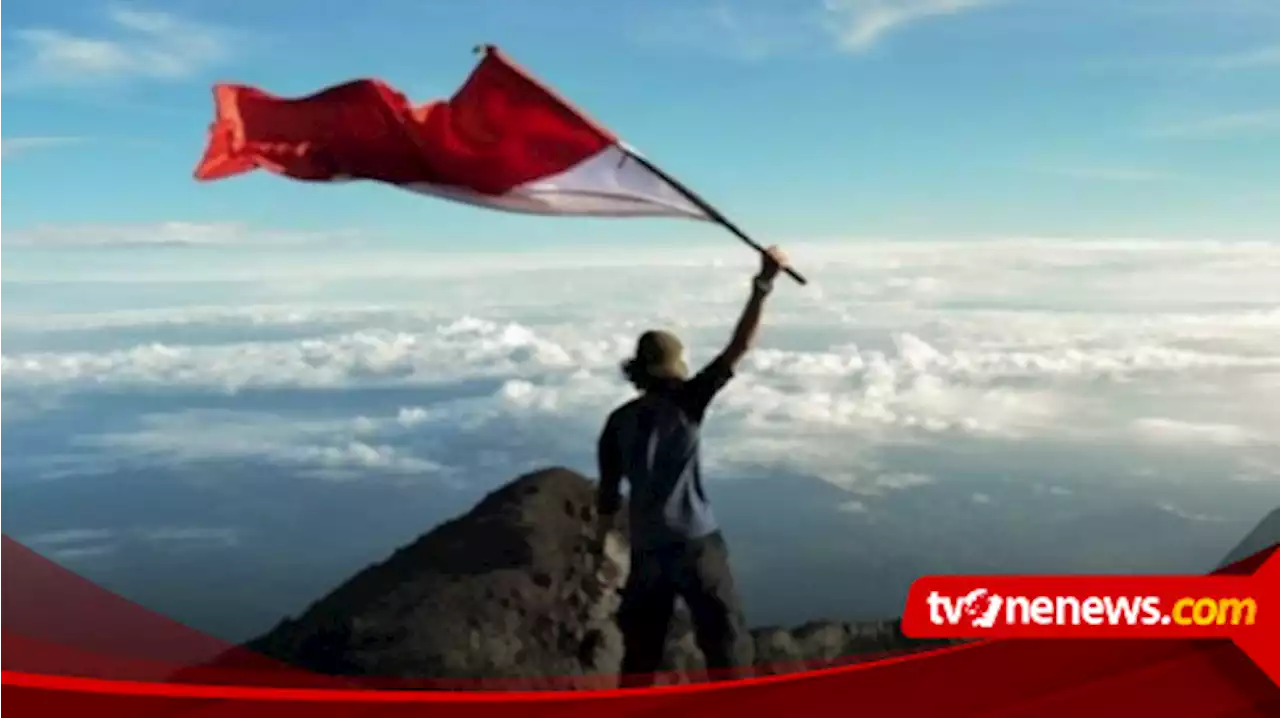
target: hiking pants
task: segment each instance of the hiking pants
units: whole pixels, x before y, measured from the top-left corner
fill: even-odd
[[[744,629],[741,607],[729,564],[728,550],[722,535],[717,532],[697,540],[649,550],[633,550],[631,567],[619,613],[619,625],[625,640],[621,682],[623,686],[648,685],[660,667],[676,598],[681,597],[690,611],[697,643],[704,655],[710,678],[718,679],[749,675],[743,669],[751,665],[754,650],[749,634]]]

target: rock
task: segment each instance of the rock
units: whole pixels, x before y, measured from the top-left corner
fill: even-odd
[[[468,514],[438,527],[384,561],[359,573],[297,618],[285,622],[249,645],[257,651],[309,669],[331,674],[439,678],[533,678],[617,673],[621,661],[621,638],[614,620],[627,570],[625,542],[607,547],[605,560],[598,566],[589,547],[590,534],[582,530],[580,507],[594,502],[594,484],[570,471],[553,469],[524,476],[487,497]]]
[[[846,624],[823,621],[816,621],[802,625],[793,632],[794,640],[800,655],[807,660],[832,661],[847,654],[850,641],[850,631]]]
[[[756,664],[762,674],[773,674],[790,672],[803,669],[804,656],[798,643],[790,631],[782,628],[774,627],[756,630],[752,633],[755,645]]]
[[[624,652],[616,618],[630,564],[625,522],[606,540],[602,559],[591,550],[595,482],[567,469],[554,468],[525,475],[487,496],[472,511],[440,526],[359,573],[293,619],[287,619],[247,647],[279,660],[320,673],[390,678],[469,679],[502,679],[503,688],[600,687],[614,683]],[[852,653],[875,652],[918,645],[902,637],[895,621],[852,624],[813,621],[792,632],[778,627],[753,631],[751,639],[762,674],[801,669],[804,661],[829,661]],[[687,609],[677,605],[664,656],[665,683],[696,680],[705,666]]]

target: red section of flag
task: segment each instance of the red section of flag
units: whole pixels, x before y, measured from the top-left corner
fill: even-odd
[[[299,180],[368,179],[400,185],[423,183],[461,188],[496,196],[524,183],[560,173],[617,142],[616,138],[495,50],[490,49],[453,98],[413,107],[402,94],[378,80],[356,80],[301,98],[281,98],[252,87],[224,84],[215,87],[216,115],[206,152],[195,172],[197,179],[214,180],[260,168]]]

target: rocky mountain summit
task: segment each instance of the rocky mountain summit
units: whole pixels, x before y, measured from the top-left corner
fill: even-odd
[[[333,675],[403,678],[505,681],[519,687],[589,687],[612,685],[622,660],[622,641],[615,619],[629,565],[625,523],[600,560],[589,550],[595,518],[595,483],[571,470],[556,467],[523,476],[487,496],[467,514],[445,523],[348,580],[296,618],[285,621],[247,646],[254,651],[302,668]],[[753,631],[757,674],[774,673],[931,645],[903,637],[897,621],[851,623],[817,620],[794,629],[760,628]],[[687,613],[680,607],[668,638],[663,683],[693,681],[703,666]]]

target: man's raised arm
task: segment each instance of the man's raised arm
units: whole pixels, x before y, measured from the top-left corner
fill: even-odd
[[[761,268],[752,285],[751,293],[745,306],[728,345],[718,359],[730,370],[734,369],[740,360],[754,344],[760,325],[764,302],[771,290],[775,278],[786,265],[786,256],[776,247],[770,247],[761,258]]]

